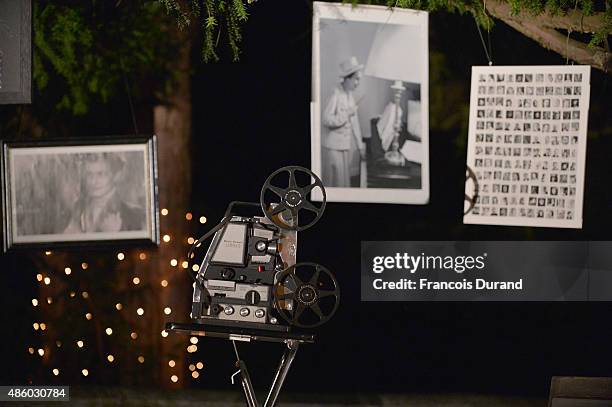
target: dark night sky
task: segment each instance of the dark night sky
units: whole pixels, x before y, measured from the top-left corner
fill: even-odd
[[[320,343],[302,348],[286,383],[287,389],[301,392],[316,391],[461,392],[492,392],[546,396],[552,375],[612,376],[612,326],[609,322],[612,304],[604,303],[360,303],[360,242],[366,240],[603,240],[610,239],[612,198],[609,186],[612,163],[606,152],[612,151],[611,138],[589,139],[583,230],[572,230],[462,225],[465,150],[456,146],[459,129],[452,132],[430,132],[431,197],[427,206],[329,203],[320,223],[299,235],[298,261],[314,261],[325,265],[337,275],[344,299],[334,320],[320,330]],[[269,173],[284,165],[310,166],[310,140],[309,115],[311,60],[310,6],[306,1],[288,2],[265,0],[256,3],[244,32],[243,54],[239,63],[230,63],[227,55],[221,63],[198,66],[193,83],[194,135],[193,140],[193,213],[204,213],[212,223],[219,219],[230,200],[257,200],[261,186]],[[452,76],[469,87],[471,65],[487,64],[472,18],[441,13],[430,15],[430,50],[445,53]],[[15,269],[13,256],[2,256],[0,279],[8,294],[1,297],[6,320],[24,330],[8,328],[16,334],[3,339],[3,352],[10,355],[15,347],[24,354],[22,342],[31,331],[30,318],[20,319],[33,289],[33,277],[3,271]],[[547,51],[499,22],[491,35],[493,58],[497,65],[565,64],[565,59]],[[233,362],[230,342],[210,339],[203,356],[209,369],[201,386],[228,386]],[[281,347],[243,345],[256,389],[266,385],[282,351]],[[611,111],[612,97],[607,77],[593,69],[591,104],[602,111]],[[18,365],[11,377],[18,377],[30,367]],[[589,124],[603,126],[601,115]]]

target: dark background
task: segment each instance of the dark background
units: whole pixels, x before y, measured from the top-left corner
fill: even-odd
[[[583,230],[462,225],[466,131],[461,129],[435,130],[435,117],[430,117],[430,203],[425,206],[329,203],[320,223],[299,235],[298,261],[314,261],[325,265],[339,278],[343,299],[336,317],[319,331],[319,343],[301,348],[285,387],[297,392],[468,392],[547,396],[551,375],[612,376],[612,325],[609,321],[611,303],[360,303],[360,241],[373,240],[603,240],[610,239],[612,199],[610,187],[612,139],[606,136],[588,137]],[[310,166],[311,5],[307,2],[264,1],[256,3],[245,29],[240,62],[231,64],[229,54],[216,64],[199,64],[193,79],[193,213],[204,213],[211,222],[197,231],[201,235],[220,218],[229,200],[257,201],[262,183],[270,173],[284,165]],[[31,332],[32,310],[29,301],[35,294],[35,276],[26,254],[0,255],[0,307],[3,317],[2,359],[6,367],[0,377],[3,383],[22,383],[30,370],[24,346]],[[468,99],[471,66],[488,63],[472,17],[439,13],[430,15],[430,51],[444,54],[448,83],[462,82]],[[565,60],[498,22],[490,36],[495,65],[565,64]],[[200,351],[207,365],[200,387],[228,387],[234,359],[230,343],[208,338]],[[267,385],[283,349],[277,345],[253,344],[242,346],[256,389]],[[593,69],[589,129],[609,128],[612,98],[607,76]],[[115,121],[99,123],[96,129],[100,134],[129,133],[131,129],[125,106],[115,105]],[[430,83],[430,93],[435,88],[446,84]],[[448,112],[463,106],[448,104]]]

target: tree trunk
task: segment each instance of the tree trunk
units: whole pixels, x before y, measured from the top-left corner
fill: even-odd
[[[188,250],[187,240],[191,229],[185,214],[190,211],[191,185],[191,161],[190,152],[192,125],[191,86],[191,40],[188,33],[179,33],[181,47],[175,67],[178,71],[172,92],[163,105],[159,105],[154,108],[154,131],[158,138],[158,177],[160,210],[167,209],[169,214],[160,217],[161,234],[170,236],[170,242],[161,242],[157,255],[157,260],[148,271],[152,277],[149,279],[154,295],[158,294],[157,303],[159,308],[155,311],[159,318],[155,318],[153,337],[157,341],[159,374],[157,381],[161,387],[183,387],[186,379],[186,348],[189,342],[187,336],[174,334],[163,337],[161,333],[167,321],[185,321],[189,319],[191,299],[191,281],[182,265]],[[164,313],[164,307],[170,307],[171,312],[170,316]],[[169,367],[169,360],[175,360],[175,367]],[[167,288],[161,285],[162,280],[169,282]],[[170,264],[174,258],[177,262],[176,267]],[[170,379],[174,376],[178,378],[176,382]]]

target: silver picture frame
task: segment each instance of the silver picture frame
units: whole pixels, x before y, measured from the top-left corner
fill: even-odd
[[[63,141],[2,141],[0,159],[1,163],[3,247],[4,251],[20,248],[48,248],[65,246],[122,245],[130,244],[143,246],[160,245],[158,204],[156,136],[134,136],[129,137],[108,137],[92,140],[86,139]]]

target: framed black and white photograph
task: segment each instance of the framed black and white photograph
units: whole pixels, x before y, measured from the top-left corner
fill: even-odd
[[[0,104],[18,104],[31,103],[31,70],[32,62],[31,39],[32,25],[31,0],[0,0]]]
[[[42,142],[2,142],[2,175],[3,239],[4,250],[19,247],[77,246],[82,245],[124,243],[159,244],[159,235],[156,184],[156,138],[152,137],[112,138],[96,141]]]
[[[313,171],[321,176],[327,192],[327,200],[339,202],[364,202],[426,204],[429,198],[428,60],[428,13],[420,11],[386,7],[314,2],[313,22],[312,103],[311,155]],[[313,199],[322,198],[313,192]]]

